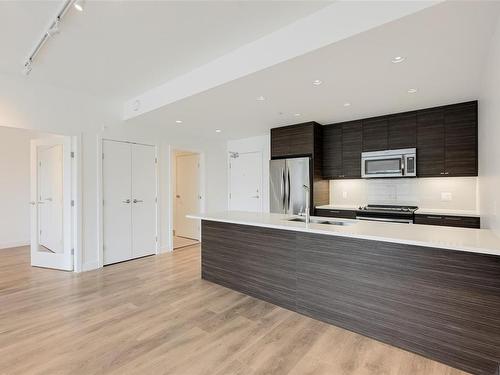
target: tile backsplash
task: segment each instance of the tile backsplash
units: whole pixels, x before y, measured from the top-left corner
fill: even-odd
[[[476,210],[478,206],[477,197],[478,177],[451,177],[447,178],[416,178],[382,179],[330,180],[330,204],[343,205],[388,204],[414,205],[424,208],[463,210]]]

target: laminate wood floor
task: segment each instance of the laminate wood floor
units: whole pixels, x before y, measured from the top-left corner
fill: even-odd
[[[200,279],[200,245],[178,252],[140,259],[81,274],[29,267],[29,248],[0,250],[0,374],[179,374],[183,375],[212,374],[217,375],[240,374],[288,374],[292,375],[323,374],[333,375],[352,374],[458,375],[464,373],[444,365],[341,329],[314,320]]]

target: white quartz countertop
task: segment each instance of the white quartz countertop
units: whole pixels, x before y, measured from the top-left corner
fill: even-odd
[[[420,208],[415,212],[415,214],[432,215],[442,215],[459,216],[476,217],[480,217],[480,215],[477,211],[467,210],[460,210],[440,209],[424,208]]]
[[[220,222],[280,229],[347,237],[413,245],[487,254],[500,256],[500,239],[492,231],[485,229],[477,229],[422,225],[364,221],[328,218],[328,220],[349,222],[354,224],[345,226],[311,223],[307,228],[305,223],[286,221],[293,216],[281,214],[259,213],[235,211],[225,211],[221,212],[188,215],[189,218]]]

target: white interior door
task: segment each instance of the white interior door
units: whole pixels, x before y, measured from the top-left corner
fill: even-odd
[[[200,221],[186,218],[186,215],[200,212],[200,201],[199,154],[189,154],[187,155],[176,155],[176,179],[175,218],[175,234],[178,236],[200,240]]]
[[[156,207],[157,190],[156,177],[155,147],[151,146],[134,144],[132,146],[132,192],[131,196],[132,202],[132,254],[133,258],[155,254],[157,249],[157,225],[156,220],[157,216]]]
[[[31,217],[31,265],[36,266],[68,270],[73,270],[72,237],[72,215],[71,196],[72,192],[71,141],[70,137],[56,136],[44,139],[31,140],[31,202],[32,206]]]
[[[249,152],[247,153],[232,153],[230,156],[229,203],[229,210],[240,211],[263,212],[262,182],[262,152]]]
[[[131,231],[132,226],[131,209],[132,202],[131,193],[132,167],[131,144],[122,142],[104,140],[102,145],[103,151],[102,176],[103,178],[103,263],[104,265],[132,259]]]

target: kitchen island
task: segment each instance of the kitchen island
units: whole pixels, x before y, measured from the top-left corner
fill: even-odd
[[[202,278],[311,317],[385,342],[475,374],[498,374],[500,358],[500,240],[488,230],[456,228],[437,228],[432,226],[333,220],[334,224],[309,224],[293,221],[286,215],[237,212],[222,213],[190,216],[202,220]]]

